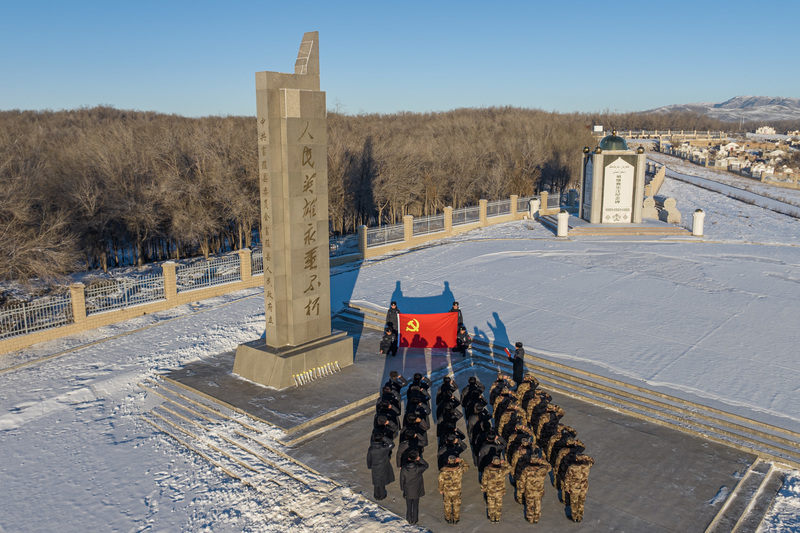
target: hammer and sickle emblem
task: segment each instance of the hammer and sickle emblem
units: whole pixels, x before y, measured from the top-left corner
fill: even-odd
[[[418,320],[414,319],[411,319],[407,324],[406,331],[411,332],[418,332],[419,330],[419,324]]]

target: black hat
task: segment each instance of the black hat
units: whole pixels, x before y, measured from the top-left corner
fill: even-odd
[[[459,302],[458,301],[454,301],[452,305],[454,306],[458,306],[459,304]]]
[[[408,453],[407,457],[409,461],[416,461],[419,457],[419,452],[416,450],[412,450]]]
[[[475,376],[470,376],[468,379],[468,383],[473,384],[477,383],[477,377]]]
[[[515,345],[517,348],[521,348],[523,346],[522,342],[516,342]]]
[[[464,324],[460,324],[459,326],[459,330],[466,330],[466,326]]]
[[[391,304],[389,305],[397,305],[397,302],[395,301],[391,301]]]

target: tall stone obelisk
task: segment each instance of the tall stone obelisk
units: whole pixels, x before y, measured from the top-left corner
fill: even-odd
[[[334,362],[345,367],[353,362],[352,340],[343,333],[331,335],[329,256],[326,104],[325,93],[320,91],[319,32],[304,33],[293,73],[256,72],[259,174],[264,277],[266,338],[240,345],[236,354],[234,373],[255,382],[280,389],[294,385],[293,375]]]

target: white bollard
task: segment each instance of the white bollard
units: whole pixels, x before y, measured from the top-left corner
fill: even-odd
[[[568,225],[569,213],[563,210],[557,214],[557,237],[568,237]]]
[[[701,209],[697,209],[693,214],[693,221],[692,236],[703,236],[704,226],[704,222],[705,214]]]
[[[537,198],[532,198],[529,202],[529,212],[531,220],[538,217],[538,213],[540,206],[540,200]]]

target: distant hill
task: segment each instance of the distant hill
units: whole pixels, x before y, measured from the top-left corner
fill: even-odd
[[[800,120],[800,99],[788,97],[738,96],[721,103],[702,103],[676,104],[645,111],[645,113],[662,113],[690,111],[709,116],[715,119],[734,122],[742,120],[746,121],[763,122],[782,120]]]

